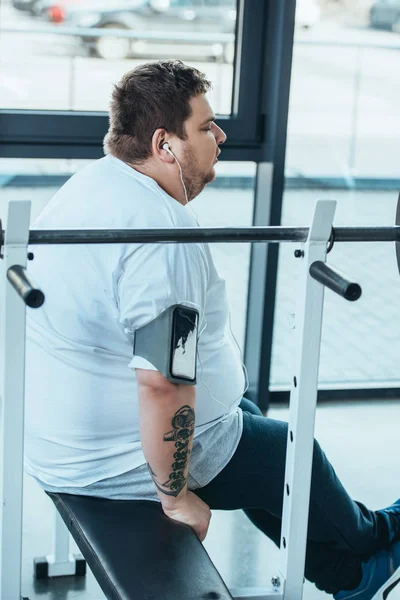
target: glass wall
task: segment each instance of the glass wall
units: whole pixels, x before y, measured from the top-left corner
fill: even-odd
[[[400,321],[398,317],[400,302],[400,282],[396,261],[394,243],[337,243],[328,257],[328,263],[362,286],[363,293],[359,301],[351,304],[326,289],[320,371],[320,389],[379,387],[400,387]],[[335,199],[337,203],[335,222],[336,226],[379,226],[394,224],[397,191],[353,191],[317,189],[285,190],[282,224],[307,226],[310,222],[315,201],[319,199]],[[271,378],[271,390],[289,390],[293,367],[292,354],[297,272],[298,262],[293,255],[293,245],[282,244],[280,250]]]
[[[107,111],[112,85],[126,72],[143,62],[161,58],[179,58],[205,72],[214,85],[210,98],[216,113],[231,114],[234,50],[236,18],[236,0],[109,0],[79,0],[2,0],[0,4],[0,72],[1,108],[12,109]]]
[[[398,73],[400,42],[398,32],[373,28],[370,13],[373,0],[364,0],[357,3],[358,9],[343,6],[333,11],[331,2],[321,2],[320,18],[307,29],[296,27],[293,56],[286,167],[287,176],[302,178],[325,177],[341,177],[348,181],[354,176],[390,178],[399,177],[398,156],[400,145],[400,113],[398,109],[398,99],[400,95],[400,80]],[[390,19],[387,15],[389,28]]]
[[[400,43],[395,23],[390,23],[390,14],[379,12],[384,3],[364,2],[353,3],[321,3],[319,19],[306,30],[297,28],[294,49],[286,163],[286,187],[283,200],[282,225],[306,226],[310,223],[315,200],[326,198],[337,200],[335,225],[351,226],[393,225],[400,182],[398,160],[400,153],[400,114],[398,109],[399,85],[398,70]],[[327,262],[361,284],[364,293],[358,302],[351,304],[326,291],[319,387],[328,389],[400,387],[399,361],[400,357],[400,323],[397,317],[400,298],[400,287],[393,243],[335,244]],[[274,333],[271,390],[289,390],[292,370],[292,348],[296,287],[296,263],[291,246],[281,244],[280,253]]]

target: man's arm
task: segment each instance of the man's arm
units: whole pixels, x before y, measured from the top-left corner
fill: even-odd
[[[195,422],[195,386],[179,385],[171,383],[157,371],[152,371],[136,369],[138,385],[141,442],[151,475],[157,488],[157,492],[163,506],[174,506],[177,499],[187,493],[187,481],[193,438]]]
[[[146,460],[165,514],[177,520],[192,526],[201,540],[205,539],[211,515],[209,507],[187,488],[187,483],[195,423],[196,387],[170,383],[160,372],[140,369],[135,369],[138,385],[139,409],[141,443]]]

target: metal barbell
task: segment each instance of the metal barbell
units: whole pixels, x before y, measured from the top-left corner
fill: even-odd
[[[255,227],[162,228],[142,229],[99,229],[33,230],[29,232],[29,245],[94,244],[125,243],[199,243],[203,242],[222,243],[282,243],[286,242],[299,243],[306,243],[309,233],[308,227],[257,226]],[[327,251],[329,252],[336,242],[395,242],[397,263],[400,271],[400,195],[399,195],[394,226],[372,227],[338,227],[332,228]],[[309,272],[312,277],[348,300],[353,301],[361,297],[361,288],[357,283],[349,281],[342,275],[322,262],[312,264]],[[31,279],[25,268],[19,265],[12,265],[7,272],[8,279],[29,307],[38,308],[44,303],[44,296]],[[5,237],[0,219],[0,259]],[[295,256],[302,258],[302,251],[296,251]]]

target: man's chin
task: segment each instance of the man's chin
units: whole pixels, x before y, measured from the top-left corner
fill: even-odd
[[[193,200],[196,197],[202,192],[206,185],[212,182],[216,177],[216,173],[213,167],[208,174],[203,177],[202,185],[198,189],[194,188],[191,192],[189,196],[189,201]]]
[[[216,176],[216,172],[214,167],[213,166],[208,175],[205,179],[205,184],[211,183],[211,182],[215,180]]]

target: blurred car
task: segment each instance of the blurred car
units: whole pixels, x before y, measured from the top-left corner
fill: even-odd
[[[392,30],[394,26],[400,24],[400,0],[376,0],[372,6],[369,13],[370,21],[370,26],[374,28]]]
[[[27,12],[34,15],[36,12],[37,5],[40,4],[40,0],[12,0],[12,5],[15,9]]]
[[[148,33],[147,39],[136,40],[125,37],[108,36],[94,37],[82,35],[81,40],[86,48],[99,57],[106,59],[121,59],[137,56],[160,56],[160,47],[165,46],[166,54],[171,54],[171,45],[174,46],[174,57],[178,52],[180,57],[192,54],[205,56],[216,59],[221,58],[232,63],[234,51],[233,35],[236,21],[236,0],[114,0],[114,2],[97,0],[56,0],[45,0],[41,2],[42,15],[49,21],[71,27],[110,29]],[[174,38],[174,34],[197,32],[205,35],[227,33],[232,34],[227,41],[219,42],[218,38],[212,42],[199,42],[189,36],[184,42]],[[154,32],[169,34],[169,40],[160,40]]]
[[[295,22],[296,26],[306,29],[310,28],[316,24],[319,20],[321,15],[321,11],[319,6],[316,0],[297,0],[296,5],[296,9]]]

